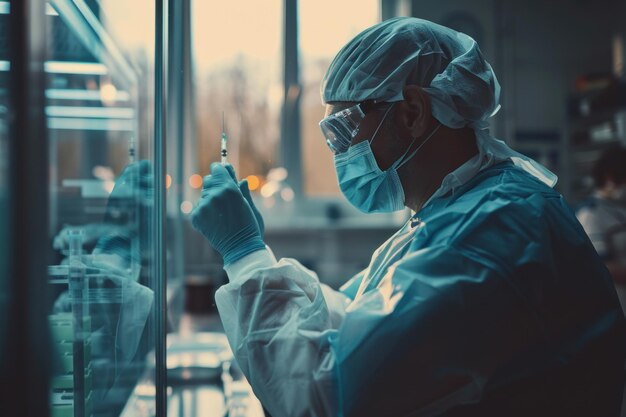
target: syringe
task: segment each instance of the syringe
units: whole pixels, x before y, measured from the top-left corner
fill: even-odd
[[[224,167],[225,166],[227,162],[227,141],[228,139],[225,130],[224,113],[223,111],[222,123],[221,144],[221,163]]]
[[[128,148],[129,155],[129,163],[131,163],[135,162],[136,158],[135,140],[134,137],[131,136],[129,140],[129,150]]]

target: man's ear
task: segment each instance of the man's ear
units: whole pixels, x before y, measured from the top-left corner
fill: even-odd
[[[431,113],[430,98],[422,88],[416,85],[406,85],[403,90],[403,94],[404,100],[397,104],[396,117],[396,121],[401,130],[410,138],[416,138],[422,136],[427,132],[430,123]]]

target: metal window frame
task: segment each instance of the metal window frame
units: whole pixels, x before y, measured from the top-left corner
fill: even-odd
[[[44,106],[45,101],[44,92],[45,88],[44,65],[46,49],[45,0],[20,0],[11,2],[8,20],[10,70],[8,86],[9,190],[9,211],[8,226],[9,252],[1,255],[8,257],[9,302],[8,337],[0,342],[6,344],[1,366],[0,379],[0,409],[8,408],[1,414],[10,416],[45,417],[49,415],[49,382],[51,363],[51,351],[46,308],[48,299],[46,280],[47,275],[48,227],[48,153]]]
[[[168,121],[167,132],[168,136],[175,139],[169,142],[165,149],[170,158],[168,167],[168,171],[172,176],[172,185],[169,190],[169,196],[170,218],[168,224],[168,242],[173,242],[173,247],[169,247],[172,255],[168,270],[170,281],[181,281],[184,277],[184,261],[185,257],[184,244],[184,232],[187,219],[180,209],[181,205],[189,197],[184,194],[189,191],[185,186],[185,179],[195,172],[193,164],[185,165],[185,161],[191,161],[193,156],[190,151],[196,148],[197,140],[195,134],[195,100],[193,84],[192,45],[192,37],[191,0],[179,0],[171,3],[168,15],[168,48],[167,99]],[[176,211],[171,212],[172,204]]]
[[[156,295],[154,316],[155,320],[155,391],[156,413],[157,417],[166,417],[167,413],[166,323],[166,279],[167,267],[165,254],[166,224],[166,199],[165,176],[166,168],[167,110],[168,38],[169,26],[168,11],[174,9],[175,0],[156,0],[155,17],[155,89],[154,108],[155,112],[154,123],[154,206],[152,224],[153,224],[152,275],[155,286],[154,290]]]
[[[293,190],[297,199],[305,198],[303,191],[303,177],[301,147],[301,110],[300,105],[302,93],[302,87],[300,83],[299,62],[298,9],[298,0],[284,0],[283,49],[283,84],[284,92],[281,119],[280,154],[281,163],[288,173],[287,182]]]

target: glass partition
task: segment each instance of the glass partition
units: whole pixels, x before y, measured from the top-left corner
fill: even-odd
[[[154,415],[154,362],[148,359],[155,346],[155,325],[153,307],[157,285],[152,273],[154,192],[153,172],[154,166],[155,2],[148,0],[52,0],[47,8],[46,113],[49,143],[49,234],[50,251],[49,282],[53,296],[49,312],[49,322],[55,359],[50,398],[51,416],[81,416]],[[152,400],[142,402],[143,415],[135,407],[134,394],[145,380],[151,388]]]

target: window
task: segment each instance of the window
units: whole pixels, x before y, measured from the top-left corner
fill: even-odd
[[[191,148],[197,150],[191,163],[194,171],[187,174],[208,175],[210,163],[220,161],[220,140],[223,118],[228,140],[228,160],[235,168],[240,179],[250,175],[264,176],[277,165],[282,97],[282,2],[277,1],[261,2],[208,2],[197,0],[192,3],[192,34],[195,80],[196,143],[190,143]],[[251,186],[259,184],[251,181]]]
[[[339,50],[351,39],[363,30],[380,21],[380,2],[376,0],[348,0],[339,2],[330,0],[299,1],[300,31],[301,81],[303,88],[303,94],[301,102],[302,128],[302,155],[304,186],[305,193],[310,196],[338,195],[340,193],[335,174],[332,155],[325,143],[318,126],[319,121],[323,118],[326,109],[321,105],[320,90],[320,83],[330,63]]]
[[[283,64],[284,60],[283,29],[283,2],[245,3],[230,2],[214,3],[194,1],[192,14],[193,20],[192,28],[195,81],[196,142],[189,145],[196,150],[188,175],[208,173],[210,163],[219,159],[219,142],[223,112],[229,140],[229,160],[235,167],[240,178],[250,175],[260,176],[260,187],[268,180],[267,176],[280,178],[283,172],[269,172],[279,164],[280,119],[283,102]],[[330,62],[342,46],[354,36],[380,19],[380,8],[378,0],[336,2],[324,0],[320,1],[302,1],[298,3],[301,81],[303,89],[301,101],[301,145],[305,196],[334,196],[339,194],[331,156],[319,131],[318,122],[323,117],[324,109],[320,102],[319,85]]]

